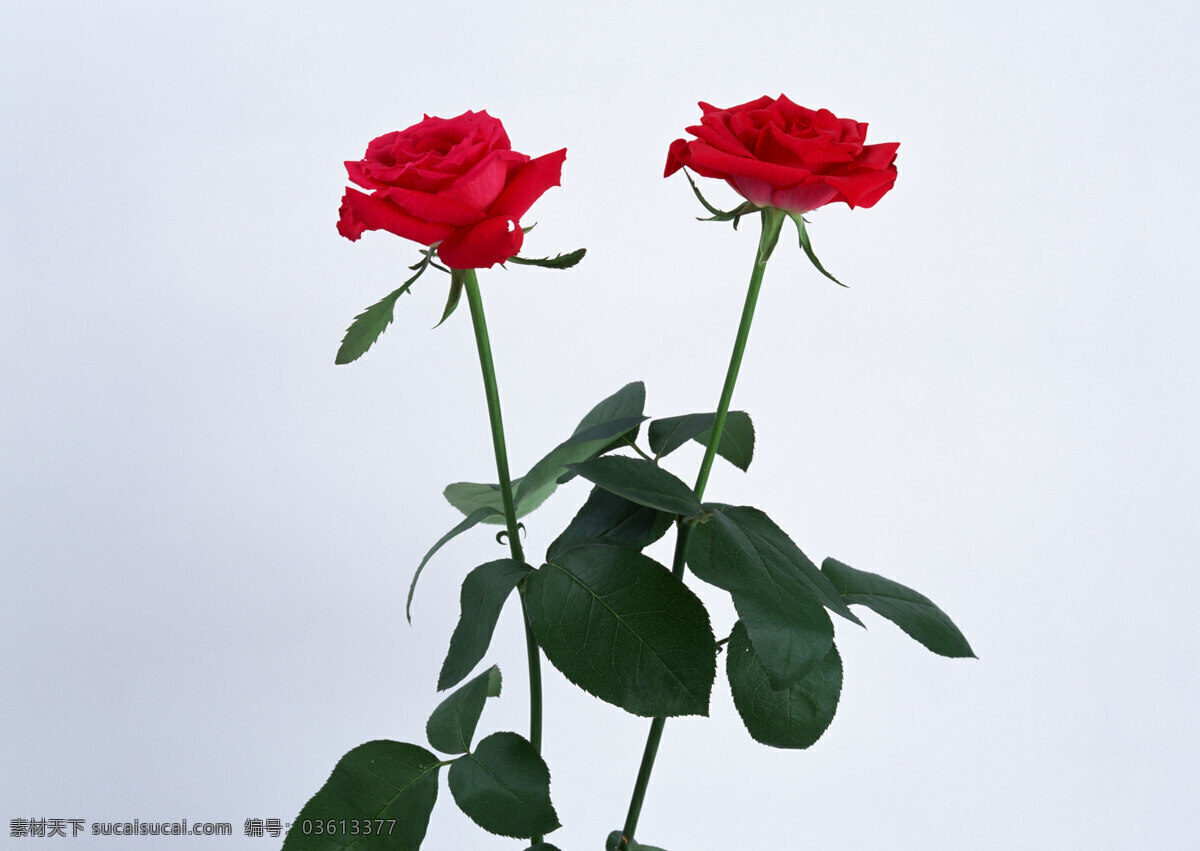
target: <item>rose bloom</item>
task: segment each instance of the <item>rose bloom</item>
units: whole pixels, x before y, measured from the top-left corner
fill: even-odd
[[[670,145],[664,177],[685,166],[702,176],[722,179],[756,207],[774,207],[793,213],[803,213],[833,202],[844,202],[851,207],[871,207],[893,187],[898,172],[894,164],[899,143],[864,144],[868,124],[839,118],[826,109],[813,110],[797,105],[782,95],[777,99],[766,97],[724,110],[702,102],[701,124],[686,129],[696,140],[677,139]]]
[[[350,181],[368,190],[370,194],[348,187],[341,203],[338,232],[354,241],[366,230],[384,230],[428,246],[438,244],[438,256],[448,267],[460,269],[490,267],[519,253],[524,238],[519,219],[544,192],[559,184],[565,149],[533,159],[513,150],[502,123],[485,112],[466,112],[452,119],[428,117],[405,130],[388,133],[371,141],[362,160],[345,162]]]

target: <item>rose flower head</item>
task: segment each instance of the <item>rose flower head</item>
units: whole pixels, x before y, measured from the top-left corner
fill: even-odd
[[[536,158],[514,151],[501,122],[484,111],[469,111],[450,119],[426,116],[422,121],[402,131],[390,132],[371,141],[362,160],[345,162],[350,181],[369,192],[347,187],[339,212],[338,231],[344,237],[356,241],[365,230],[384,230],[427,246],[438,244],[438,257],[449,267],[459,269],[490,267],[518,254],[524,238],[520,218],[549,188],[559,185],[566,149],[562,149]]]
[[[757,207],[774,207],[797,215],[834,202],[844,202],[851,207],[871,207],[894,186],[897,175],[895,160],[899,143],[864,144],[868,124],[840,118],[825,109],[813,110],[797,105],[782,95],[777,99],[765,97],[723,110],[701,101],[701,124],[686,128],[695,140],[676,139],[670,146],[664,177],[685,166],[701,176],[723,179],[737,192]]]

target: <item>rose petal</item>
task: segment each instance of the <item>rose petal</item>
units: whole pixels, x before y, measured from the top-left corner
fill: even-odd
[[[805,213],[837,200],[838,194],[837,190],[824,183],[802,185],[787,189],[778,189],[772,195],[771,206],[794,213]]]
[[[518,221],[535,201],[551,187],[560,185],[562,167],[566,157],[566,149],[564,148],[529,161],[511,178],[507,186],[488,211],[495,216],[508,216]]]
[[[457,230],[443,240],[438,249],[439,258],[448,266],[455,269],[487,268],[504,261],[518,253],[523,242],[523,232],[517,220],[507,216],[496,216],[485,220],[471,227]]]
[[[827,136],[800,138],[788,135],[776,127],[769,127],[760,137],[755,153],[757,157],[766,161],[803,168],[811,172],[823,172],[834,166],[853,161],[852,153]]]
[[[790,186],[798,184],[812,174],[806,169],[766,162],[748,157],[736,157],[717,150],[702,142],[694,142],[689,145],[690,166],[703,174],[702,168],[718,172],[720,177],[742,176],[764,181],[776,186]]]
[[[365,230],[384,230],[427,246],[445,238],[454,230],[449,226],[430,223],[414,218],[393,204],[348,187],[345,192],[339,212],[338,230],[341,235],[353,241],[358,239]]]
[[[899,143],[883,143],[864,146],[861,154],[856,160],[856,165],[866,168],[885,169],[892,165],[896,158]]]
[[[668,177],[683,167],[688,164],[688,142],[683,139],[676,139],[671,144],[669,148],[667,160],[664,172],[664,177]]]
[[[772,98],[764,95],[752,101],[732,107],[724,108],[719,108],[702,101],[698,104],[706,117],[711,114],[730,113],[751,110],[756,110],[764,108],[772,103]]]
[[[895,184],[897,172],[894,167],[884,171],[864,170],[845,175],[825,175],[824,180],[838,192],[850,207],[870,207]]]
[[[472,169],[458,178],[441,193],[440,197],[459,202],[472,209],[482,212],[487,211],[503,191],[511,173],[529,160],[529,156],[508,150],[499,150],[493,152],[483,159]]]
[[[485,212],[449,198],[446,193],[435,195],[398,187],[386,187],[376,191],[374,197],[391,202],[415,218],[427,222],[461,227],[476,224],[487,216]]]
[[[701,124],[686,128],[695,141],[675,140],[669,148],[664,177],[686,166],[700,176],[722,179],[753,204],[773,207],[802,213],[836,201],[853,206],[871,206],[895,183],[895,160],[898,143],[864,146],[867,123],[841,118],[826,109],[814,110],[798,105],[782,94],[777,98],[764,97],[725,110],[701,101]]]
[[[878,183],[872,188],[863,190],[855,202],[850,206],[855,207],[869,208],[875,205],[883,195],[892,189],[897,178],[897,170],[893,167],[883,172],[879,172]]]
[[[759,207],[766,207],[773,206],[772,200],[773,188],[769,182],[743,177],[730,177],[726,182],[737,192],[749,202]]]
[[[745,142],[737,137],[727,125],[717,121],[708,121],[701,125],[688,127],[687,131],[699,139],[708,143],[719,150],[736,155],[750,155],[750,151]]]

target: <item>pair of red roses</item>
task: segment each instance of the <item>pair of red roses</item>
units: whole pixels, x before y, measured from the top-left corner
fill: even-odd
[[[384,230],[425,245],[438,245],[438,256],[449,267],[462,269],[488,267],[517,255],[523,243],[520,218],[550,187],[559,185],[565,148],[534,159],[513,150],[501,122],[484,112],[467,112],[453,119],[429,117],[405,130],[389,133],[370,142],[363,160],[346,162],[350,180],[372,194],[347,187],[341,206],[338,231],[354,241],[366,230]],[[853,207],[871,207],[893,186],[896,179],[896,143],[865,145],[866,124],[799,106],[782,95],[777,99],[766,97],[724,110],[701,102],[701,124],[687,128],[695,140],[678,139],[670,145],[665,176],[687,166],[700,175],[723,179],[755,207],[774,207],[799,214],[833,202],[844,202]]]

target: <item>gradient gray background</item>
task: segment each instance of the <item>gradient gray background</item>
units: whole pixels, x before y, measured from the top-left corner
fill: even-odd
[[[416,247],[380,233],[351,244],[334,231],[345,170],[376,134],[481,107],[504,120],[516,149],[535,155],[567,146],[563,182],[532,209],[528,255],[589,247],[586,263],[568,273],[519,268],[482,273],[514,465],[519,472],[566,435],[591,404],[634,378],[646,381],[652,416],[714,408],[754,251],[755,230],[703,223],[684,178],[660,179],[667,144],[698,118],[697,99],[727,105],[778,93],[872,124],[869,141],[901,141],[898,185],[874,210],[823,209],[809,216],[817,252],[849,291],[818,277],[789,238],[772,259],[735,404],[756,419],[760,446],[749,474],[718,465],[708,496],[764,508],[817,560],[829,554],[923,590],[961,624],[981,660],[944,661],[868,612],[868,632],[837,623],[847,676],[836,723],[809,752],[771,751],[748,739],[719,676],[710,717],[669,723],[638,836],[669,848],[1156,849],[1194,847],[1197,828],[1197,433],[1196,144],[1200,129],[1193,42],[1200,13],[1185,3],[774,3],[739,11],[725,3],[451,4],[13,3],[0,7],[0,557],[3,561],[0,732],[0,817],[16,817],[232,821],[236,837],[210,845],[272,848],[278,841],[240,838],[246,817],[292,819],[346,749],[376,737],[420,742],[466,569],[503,553],[482,529],[452,543],[425,574],[411,628],[401,613],[411,568],[458,514],[439,497],[446,482],[494,477],[479,371],[465,309],[436,331],[446,280],[429,275],[398,305],[396,323],[362,362],[335,369],[332,356],[351,317],[402,281]],[[647,724],[578,691],[549,671],[546,749],[564,851],[596,849],[622,820]],[[504,668],[507,691],[485,711],[481,730],[526,729],[525,677],[519,615],[509,607],[488,658]],[[444,787],[425,848],[523,848],[485,835],[458,812]],[[533,559],[586,495],[576,482],[527,522]],[[700,454],[688,449],[670,467],[691,480]],[[705,592],[719,633],[733,611]],[[710,182],[710,198],[731,206],[734,193]]]

